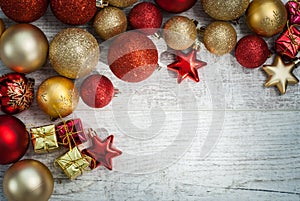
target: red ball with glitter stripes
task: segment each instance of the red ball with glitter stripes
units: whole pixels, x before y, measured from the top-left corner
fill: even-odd
[[[110,103],[114,95],[114,87],[111,81],[106,77],[102,75],[98,74],[93,74],[95,75],[91,75],[84,80],[81,86],[80,90],[80,94],[83,101],[89,106],[93,108],[100,108],[104,107]]]

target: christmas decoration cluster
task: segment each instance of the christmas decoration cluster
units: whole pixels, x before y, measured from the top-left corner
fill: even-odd
[[[64,146],[66,150],[65,154],[55,159],[55,163],[70,179],[74,179],[87,170],[92,170],[101,165],[112,171],[112,158],[119,156],[122,152],[113,146],[113,134],[102,140],[93,129],[85,130],[80,119],[63,119],[74,112],[80,99],[90,108],[103,108],[111,102],[116,92],[113,84],[107,76],[94,73],[99,62],[101,53],[96,37],[78,26],[91,22],[97,36],[103,41],[112,39],[108,52],[107,59],[109,68],[116,77],[124,82],[137,83],[148,79],[158,67],[159,58],[158,49],[148,35],[158,35],[163,38],[167,46],[175,55],[175,61],[167,65],[167,69],[177,73],[177,82],[180,83],[188,78],[196,82],[200,81],[197,69],[211,64],[197,59],[200,41],[211,54],[221,56],[233,52],[237,62],[243,67],[252,69],[261,67],[268,77],[265,84],[266,87],[276,86],[280,94],[285,94],[288,86],[299,82],[293,72],[298,62],[297,54],[300,48],[300,32],[298,28],[300,21],[300,0],[291,0],[285,4],[280,0],[227,0],[199,0],[206,14],[215,20],[205,27],[198,27],[197,22],[181,14],[196,5],[197,0],[157,0],[149,2],[133,0],[64,0],[0,0],[1,11],[11,20],[18,23],[7,28],[2,20],[0,20],[0,60],[11,72],[0,77],[0,110],[6,114],[0,115],[0,165],[15,163],[7,170],[3,182],[5,195],[11,200],[48,200],[53,190],[53,176],[46,166],[37,161],[29,159],[19,161],[25,154],[31,141],[35,153],[47,153]],[[14,115],[28,109],[35,100],[41,110],[53,120],[61,119],[61,123],[28,128]],[[59,22],[68,25],[65,29],[59,31],[50,42],[40,28],[29,23],[36,21],[44,15],[48,7]],[[30,73],[42,69],[48,58],[57,75],[43,81],[34,93],[35,79],[30,77]],[[245,17],[246,24],[253,33],[245,36],[237,42],[237,33],[234,24],[241,17]],[[21,174],[40,182],[35,186],[19,178]],[[269,48],[265,40],[269,37],[277,37],[274,46]],[[9,187],[15,182],[23,191],[18,193]],[[167,12],[174,14],[163,24],[163,14]],[[270,65],[265,64],[266,60],[275,53],[274,63]],[[74,83],[76,79],[84,79],[78,90]],[[127,16],[124,11],[125,6],[131,10]],[[33,193],[33,189],[38,189],[40,193]]]

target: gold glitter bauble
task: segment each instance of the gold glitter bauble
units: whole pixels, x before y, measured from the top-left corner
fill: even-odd
[[[50,171],[45,165],[38,161],[30,159],[26,159],[17,162],[14,164],[5,172],[3,180],[3,190],[6,196],[9,201],[34,201],[32,200],[41,201],[48,201],[53,192],[54,184],[52,173]]]
[[[106,7],[100,11],[95,17],[93,25],[95,32],[99,35],[101,39],[106,40],[126,31],[127,27],[127,19],[125,14],[121,9],[114,7]]]
[[[37,27],[33,25],[29,24],[17,24],[12,26],[5,30],[0,39],[0,57],[5,66],[16,72],[21,73],[29,73],[34,71],[40,68],[46,62],[48,51],[48,41],[44,33]]]
[[[246,10],[249,4],[249,0],[201,0],[202,5],[205,12],[211,17],[217,20],[222,20],[226,21],[230,20],[234,20],[240,17]]]
[[[78,91],[72,80],[61,76],[55,76],[49,78],[42,82],[38,89],[36,97],[37,98],[37,102],[42,111],[48,114],[53,120],[59,117],[63,117],[67,116],[73,112],[77,106],[79,100],[79,96]]]
[[[195,41],[197,37],[197,33],[196,26],[192,20],[186,17],[182,16],[173,16],[165,23],[163,32],[163,36],[168,46],[173,49],[178,50],[183,50],[189,48]]]
[[[130,6],[138,1],[136,0],[108,0],[109,5],[112,5],[113,6],[122,8]]]
[[[60,75],[73,79],[78,78],[85,76],[95,69],[98,63],[100,56],[100,50],[97,41],[93,35],[86,31],[82,29],[78,28],[67,28],[58,33],[54,38],[50,44],[49,53],[49,59],[52,66]]]
[[[0,37],[5,30],[5,25],[2,19],[0,19]]]
[[[205,29],[203,36],[203,42],[206,48],[212,53],[218,55],[223,55],[230,52],[230,51],[235,47],[237,39],[237,35],[235,30],[230,23],[222,21],[216,21],[212,23]]]
[[[246,22],[249,28],[256,33],[262,36],[269,37],[274,35],[278,33],[285,27],[287,20],[287,12],[285,7],[281,0],[255,0],[250,3],[250,4],[246,12]]]

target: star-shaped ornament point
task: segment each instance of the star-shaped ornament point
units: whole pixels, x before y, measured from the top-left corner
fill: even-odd
[[[188,77],[193,80],[193,81],[198,82],[200,81],[197,70],[202,67],[206,65],[208,63],[198,60],[197,61],[196,55],[197,51],[195,50],[193,50],[187,54],[182,53],[184,52],[178,51],[176,53],[176,61],[171,64],[170,64],[167,66],[169,70],[176,72],[177,72],[178,76],[177,79],[178,83],[181,83],[184,79]]]
[[[287,86],[293,84],[297,84],[299,81],[293,73],[293,71],[295,68],[295,63],[291,63],[285,64],[282,60],[280,56],[276,56],[273,64],[271,65],[265,65],[264,64],[263,69],[266,73],[268,75],[268,79],[266,81],[265,86],[267,87],[276,86],[281,94],[285,94],[286,92]]]

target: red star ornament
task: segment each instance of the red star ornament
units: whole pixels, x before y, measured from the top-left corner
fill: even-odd
[[[83,153],[93,158],[94,160],[95,161],[91,163],[91,169],[93,169],[102,165],[107,168],[107,169],[112,170],[112,158],[116,157],[122,154],[123,153],[119,150],[113,147],[113,141],[114,137],[115,136],[111,135],[106,138],[107,139],[101,140],[98,136],[94,136],[90,139],[92,145],[88,148],[84,150],[83,149]]]
[[[196,50],[193,50],[187,54],[184,53],[180,51],[177,51],[176,56],[176,61],[171,64],[170,64],[167,66],[169,70],[173,71],[178,73],[177,82],[180,83],[186,78],[188,77],[193,80],[193,81],[198,82],[200,81],[197,70],[202,67],[206,65],[207,65],[207,63],[196,59]]]

